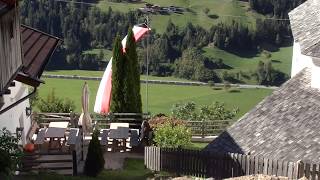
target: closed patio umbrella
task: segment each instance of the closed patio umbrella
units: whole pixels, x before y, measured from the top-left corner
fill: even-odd
[[[82,94],[82,114],[80,116],[78,123],[79,126],[82,126],[83,132],[84,134],[90,132],[91,132],[92,126],[92,120],[90,116],[89,109],[89,90],[87,82],[86,81],[83,87]]]

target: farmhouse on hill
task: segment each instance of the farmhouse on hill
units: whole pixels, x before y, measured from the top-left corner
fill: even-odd
[[[0,84],[0,129],[6,127],[10,132],[21,134],[21,145],[28,143],[29,136],[34,133],[31,132],[31,110],[29,99],[36,91],[37,87],[43,82],[40,78],[45,67],[56,48],[61,43],[60,39],[26,26],[20,25],[20,11],[17,0],[0,0]],[[30,94],[28,86],[33,90]]]
[[[309,0],[289,13],[290,20],[294,38],[294,47],[292,65],[291,79],[258,104],[255,108],[250,111],[206,147],[208,151],[231,152],[261,156],[268,158],[295,162],[299,160],[306,162],[320,163],[320,70],[320,1],[316,0]]]

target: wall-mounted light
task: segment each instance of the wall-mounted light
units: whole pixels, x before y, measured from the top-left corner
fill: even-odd
[[[25,129],[22,127],[17,127],[16,130],[16,135],[19,139],[22,135],[22,131]]]
[[[32,108],[30,107],[26,107],[26,115],[29,116],[30,116],[32,112]]]

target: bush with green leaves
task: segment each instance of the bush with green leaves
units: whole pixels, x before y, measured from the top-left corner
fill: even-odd
[[[19,145],[20,136],[13,135],[10,131],[5,128],[3,128],[0,132],[0,179],[4,177],[9,178],[16,169],[20,164],[21,157],[23,156],[23,152],[21,147]]]
[[[172,109],[171,111],[174,118],[183,119],[181,120],[197,121],[226,120],[231,119],[235,117],[239,110],[238,108],[228,109],[226,108],[225,104],[217,102],[215,102],[210,105],[204,105],[197,108],[196,104],[193,102],[186,102],[188,103],[180,104],[175,104]]]
[[[105,162],[103,155],[103,152],[98,138],[100,133],[99,130],[95,130],[92,135],[92,139],[89,144],[88,151],[85,163],[84,170],[85,175],[93,177],[95,177],[103,170]]]
[[[174,125],[168,122],[168,123],[163,124],[155,129],[154,132],[154,141],[158,147],[167,148],[182,148],[188,146],[191,142],[191,136],[192,138],[191,130],[184,125]]]
[[[63,99],[56,96],[55,93],[54,89],[47,95],[46,99],[40,98],[37,104],[38,109],[42,112],[53,113],[68,113],[74,110],[75,108],[75,102],[67,98],[64,101]]]

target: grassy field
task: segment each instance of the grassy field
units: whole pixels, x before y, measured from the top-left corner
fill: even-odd
[[[242,55],[238,55],[234,53],[230,53],[226,51],[217,48],[209,47],[203,48],[203,49],[205,57],[206,56],[210,58],[218,59],[222,59],[224,63],[232,68],[226,71],[233,72],[240,72],[238,71],[247,72],[252,72],[256,70],[259,61],[266,61],[267,59],[261,54],[255,54],[245,53]],[[271,51],[271,56],[270,61],[271,59],[273,68],[277,69],[289,75],[290,75],[291,71],[291,64],[293,47],[281,47],[278,51],[272,52]],[[250,80],[243,80],[248,84],[255,84],[256,82],[252,79]],[[224,71],[227,69],[224,69],[220,71]]]
[[[101,51],[103,52],[105,60],[109,61],[112,56],[112,51],[107,49],[93,49],[85,51],[81,54],[88,54],[99,55]]]
[[[244,18],[240,18],[236,17],[236,20],[242,21],[249,24],[255,24],[255,17],[262,17],[262,15],[259,15],[250,11],[249,12],[248,3],[246,2],[235,0],[144,0],[145,4],[146,3],[156,4],[162,6],[175,6],[182,7],[187,10],[182,14],[177,14],[175,13],[167,15],[154,14],[150,16],[151,20],[151,27],[160,33],[164,32],[167,25],[169,19],[180,27],[184,26],[189,22],[198,25],[208,29],[212,25],[222,21],[231,20],[230,16],[247,16]],[[131,10],[135,10],[141,7],[144,7],[144,3],[115,3],[101,0],[97,6],[103,10],[107,10],[110,6],[115,11],[127,12]],[[209,15],[218,15],[220,18],[214,19],[207,16],[203,11],[206,7],[210,9]]]
[[[56,75],[74,75],[81,76],[98,77],[102,77],[104,72],[105,71],[98,71],[80,70],[55,70],[51,71],[45,71],[45,74]],[[148,79],[151,80],[159,80],[176,81],[191,81],[189,80],[173,77],[163,77],[153,76],[149,76]],[[141,80],[146,80],[147,78],[147,76],[145,75],[141,75]]]
[[[164,85],[154,85],[150,84],[148,89],[149,103],[149,110],[152,114],[161,113],[169,113],[173,104],[183,102],[193,101],[199,105],[210,104],[215,101],[224,102],[228,108],[239,107],[240,111],[237,118],[241,116],[252,108],[265,97],[273,91],[266,89],[241,89],[240,92],[233,93],[222,90],[214,90],[209,87],[199,86],[186,86]],[[76,112],[81,112],[81,91],[84,81],[80,80],[49,79],[44,79],[46,84],[40,86],[39,91],[39,96],[44,98],[54,89],[57,96],[63,98],[68,98],[74,101],[76,105]],[[93,106],[99,83],[99,81],[88,81],[90,92],[90,110],[93,111]],[[141,91],[144,111],[146,111],[146,88],[145,84],[141,84]]]

